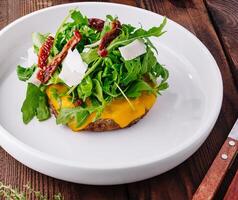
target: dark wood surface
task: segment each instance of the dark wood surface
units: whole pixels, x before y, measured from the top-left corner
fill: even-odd
[[[140,182],[115,186],[90,186],[71,183],[59,180],[43,175],[28,168],[18,162],[0,148],[0,181],[17,187],[22,190],[24,184],[30,183],[34,189],[41,191],[45,194],[50,197],[55,193],[59,192],[63,195],[65,200],[92,199],[113,200],[122,200],[126,199],[133,200],[156,200],[160,199],[164,200],[171,199],[181,200],[190,199],[202,180],[213,160],[221,147],[227,136],[238,115],[238,4],[237,0],[134,0],[112,0],[106,2],[117,2],[144,8],[166,16],[184,26],[198,37],[207,47],[210,50],[217,62],[222,74],[224,86],[224,97],[221,112],[214,128],[205,142],[197,152],[187,160],[175,168],[159,176]],[[0,0],[0,28],[2,28],[14,20],[22,16],[35,10],[54,5],[77,1],[63,0]],[[216,195],[215,199],[222,199],[238,167],[237,160],[228,172],[224,181]]]

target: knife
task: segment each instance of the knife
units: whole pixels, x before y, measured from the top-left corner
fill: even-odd
[[[216,157],[208,171],[198,188],[193,197],[193,200],[212,200],[219,187],[227,171],[231,165],[237,154],[238,150],[238,119],[237,119],[225,142],[224,143]]]

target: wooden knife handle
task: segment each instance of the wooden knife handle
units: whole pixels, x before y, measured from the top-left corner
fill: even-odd
[[[234,178],[233,178],[232,182],[229,187],[224,198],[224,200],[237,200],[238,198],[238,169],[237,171]]]
[[[217,155],[211,166],[200,185],[195,193],[193,197],[193,200],[209,200],[213,199],[213,198],[223,179],[228,169],[235,157],[237,153],[238,145],[238,141],[235,140],[228,137]]]

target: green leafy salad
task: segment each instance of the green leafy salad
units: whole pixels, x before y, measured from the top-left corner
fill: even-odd
[[[48,33],[32,33],[33,47],[28,49],[28,66],[17,66],[18,79],[27,83],[27,90],[25,99],[21,108],[23,122],[27,125],[35,116],[40,121],[50,118],[51,114],[50,109],[56,117],[57,124],[62,124],[67,125],[73,130],[80,130],[85,128],[89,124],[109,116],[109,106],[115,104],[116,106],[111,109],[112,120],[119,108],[115,101],[120,102],[124,105],[123,109],[128,106],[128,115],[138,117],[137,107],[141,101],[143,95],[152,95],[156,97],[163,90],[167,89],[168,85],[167,81],[169,74],[166,68],[158,62],[156,58],[157,50],[149,38],[154,37],[159,37],[165,33],[164,28],[166,24],[166,18],[157,26],[146,30],[141,27],[135,27],[129,24],[124,24],[116,17],[108,15],[104,19],[92,18],[83,15],[79,10],[75,9],[70,11],[67,17],[63,21],[54,34]],[[121,129],[136,119],[132,119],[127,122],[117,123]]]

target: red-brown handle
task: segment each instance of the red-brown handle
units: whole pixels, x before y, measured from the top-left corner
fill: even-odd
[[[233,178],[232,182],[229,187],[224,198],[224,200],[237,200],[238,198],[238,169],[237,171],[234,178]]]
[[[217,155],[210,168],[204,178],[202,182],[195,193],[193,197],[193,200],[211,200],[214,196],[222,181],[230,165],[235,157],[237,153],[238,145],[238,141],[232,139],[228,137],[224,143],[221,149]]]

